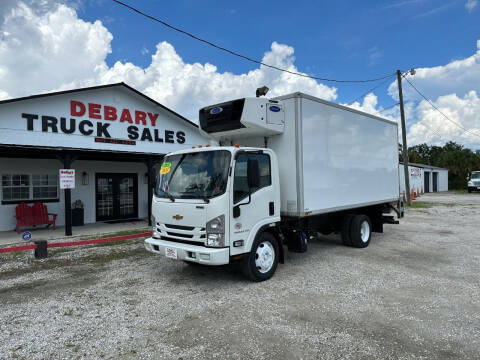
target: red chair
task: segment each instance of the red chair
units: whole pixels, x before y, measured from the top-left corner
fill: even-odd
[[[33,226],[46,224],[48,226],[53,225],[53,229],[56,230],[56,222],[57,214],[49,213],[47,207],[43,203],[37,202],[33,206],[29,206],[25,203],[21,203],[16,206],[15,211],[15,216],[17,223],[15,231],[19,232],[22,226]]]
[[[16,231],[18,232],[20,231],[20,227],[25,226],[30,226],[34,225],[34,219],[32,207],[29,206],[25,203],[21,203],[16,206],[15,211],[15,215],[17,223],[16,227]]]
[[[55,230],[56,229],[55,225],[57,216],[57,214],[49,213],[48,212],[47,206],[42,203],[38,202],[36,202],[32,207],[33,213],[33,217],[36,224],[34,225],[39,225],[46,224],[48,228],[48,226],[53,225],[53,229]]]

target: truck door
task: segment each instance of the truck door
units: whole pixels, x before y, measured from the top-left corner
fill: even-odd
[[[231,231],[230,237],[232,246],[232,254],[247,253],[250,249],[246,247],[248,238],[251,231],[261,222],[266,222],[275,214],[275,193],[272,185],[271,166],[271,159],[269,154],[265,153],[242,153],[237,158],[235,165],[232,196],[232,223],[230,227]],[[260,180],[258,188],[250,189],[251,197],[249,203],[249,190],[247,178],[247,165],[248,159],[257,160],[259,165]],[[237,218],[233,209],[239,205],[240,214]],[[239,247],[235,247],[235,241],[243,240],[243,246]]]

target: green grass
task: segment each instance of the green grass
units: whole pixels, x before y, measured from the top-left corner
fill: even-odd
[[[100,235],[90,235],[92,236],[81,237],[80,240],[86,240],[99,239],[113,237],[121,236],[125,235],[129,235],[146,232],[151,231],[151,228],[141,228],[143,229],[126,230],[113,233],[111,233]]]
[[[413,205],[407,205],[406,208],[432,208],[436,204],[430,203],[419,201],[415,201],[411,204]]]
[[[447,191],[450,193],[459,194],[466,194],[468,193],[467,189],[455,189]]]

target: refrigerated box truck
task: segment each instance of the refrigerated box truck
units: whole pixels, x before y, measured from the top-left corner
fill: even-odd
[[[208,265],[220,265],[238,261],[247,277],[255,281],[266,280],[273,275],[279,262],[284,263],[284,244],[289,251],[302,252],[307,251],[307,241],[319,234],[339,232],[345,245],[360,248],[368,247],[372,232],[383,232],[384,223],[397,223],[394,216],[388,215],[393,209],[400,217],[397,123],[301,93],[295,93],[273,99],[261,98],[244,98],[202,108],[199,114],[200,130],[202,134],[217,141],[219,146],[201,146],[168,154],[161,167],[152,204],[153,236],[144,241],[147,250],[170,258]]]

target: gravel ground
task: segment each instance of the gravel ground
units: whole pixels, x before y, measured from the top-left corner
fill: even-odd
[[[31,252],[0,257],[0,358],[50,359],[81,358],[130,359],[192,358],[341,359],[375,358],[388,359],[479,359],[480,344],[480,194],[461,195],[449,194],[423,195],[417,208],[409,210],[400,225],[385,225],[385,234],[375,234],[368,249],[344,248],[337,236],[322,237],[310,243],[306,254],[287,253],[286,264],[280,265],[273,279],[262,283],[250,283],[232,268],[213,268],[189,265],[146,253],[140,240],[115,246],[83,247],[52,251],[48,259],[34,261]]]

